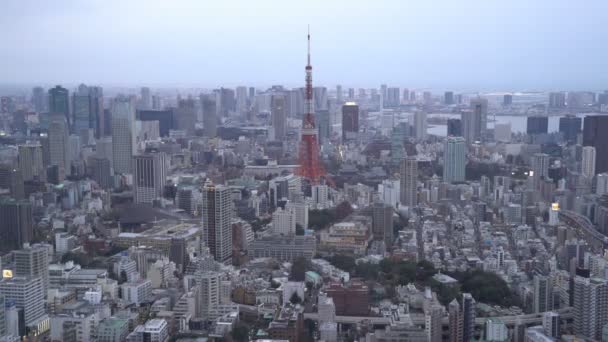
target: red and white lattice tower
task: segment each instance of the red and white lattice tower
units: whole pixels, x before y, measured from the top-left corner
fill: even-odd
[[[307,64],[305,68],[306,74],[305,81],[306,85],[305,90],[305,114],[303,118],[301,142],[299,148],[299,166],[296,173],[310,183],[310,185],[319,184],[326,174],[319,158],[320,152],[317,137],[318,132],[315,123],[313,105],[312,71],[310,49],[310,32],[308,32],[308,45]]]

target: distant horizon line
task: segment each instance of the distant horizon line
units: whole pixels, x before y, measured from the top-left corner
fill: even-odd
[[[269,89],[274,86],[282,86],[289,90],[291,89],[304,88],[303,85],[292,86],[288,84],[277,83],[260,85],[254,85],[243,83],[235,84],[231,83],[220,85],[211,86],[200,83],[177,82],[175,83],[168,82],[160,83],[119,83],[57,82],[0,82],[0,92],[9,88],[22,90],[27,89],[31,91],[34,87],[52,88],[58,85],[71,90],[76,88],[82,84],[89,86],[99,86],[103,88],[114,89],[139,90],[144,87],[166,91],[170,91],[184,89],[190,89],[206,91],[211,91],[222,88],[235,88],[243,86],[248,88],[253,87],[257,90],[264,90]],[[324,87],[335,91],[338,85],[342,86],[343,92],[347,92],[349,88],[370,90],[368,89],[380,89],[381,85],[385,84],[390,88],[398,87],[401,90],[407,89],[411,91],[421,92],[425,91],[446,92],[450,91],[465,94],[482,93],[487,95],[522,94],[527,94],[557,92],[589,92],[600,93],[608,91],[608,87],[603,89],[573,88],[568,89],[560,88],[527,87],[506,89],[508,87],[484,87],[476,88],[468,86],[453,87],[443,86],[429,86],[415,87],[392,85],[389,83],[381,83],[376,86],[350,86],[339,83],[329,86],[322,84],[314,87]]]

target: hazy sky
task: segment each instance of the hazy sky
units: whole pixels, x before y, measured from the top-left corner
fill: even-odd
[[[3,0],[0,12],[0,83],[72,84],[81,82],[106,85],[197,85],[206,87],[244,85],[264,86],[274,84],[303,85],[306,48],[306,25],[311,24],[314,80],[315,85],[376,86],[382,83],[415,88],[491,89],[495,90],[572,89],[600,90],[608,87],[608,0],[420,0],[416,1],[348,0],[217,1],[197,0]]]

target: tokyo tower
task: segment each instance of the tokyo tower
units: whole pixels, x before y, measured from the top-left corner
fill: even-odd
[[[310,31],[308,31],[308,49],[305,81],[306,85],[305,90],[305,113],[302,124],[302,134],[299,149],[299,165],[296,174],[304,178],[311,185],[319,184],[326,175],[325,171],[319,159],[320,152],[317,137],[317,131],[314,118],[313,103],[312,71],[310,49]]]

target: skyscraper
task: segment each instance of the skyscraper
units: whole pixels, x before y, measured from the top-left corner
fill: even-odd
[[[203,190],[202,211],[203,233],[203,238],[209,248],[210,252],[218,262],[230,262],[232,255],[232,229],[231,225],[232,211],[232,202],[229,188],[221,185],[214,185],[209,179],[205,184]]]
[[[464,182],[465,178],[466,151],[465,140],[461,137],[447,137],[445,144],[444,154],[443,177],[444,182],[452,183],[455,182]]]
[[[584,118],[583,139],[583,146],[593,146],[596,150],[596,173],[600,173],[608,171],[608,115],[589,115]]]
[[[0,281],[0,291],[4,296],[6,302],[12,302],[19,309],[23,310],[23,322],[26,327],[34,328],[35,324],[46,315],[44,305],[45,305],[43,280],[39,278],[14,277],[12,278],[6,278]]]
[[[195,127],[197,120],[197,110],[196,105],[194,99],[183,99],[178,101],[178,107],[177,107],[174,119],[175,119],[177,129],[182,130],[188,135],[194,135],[195,131]]]
[[[24,243],[29,243],[33,237],[33,224],[32,207],[29,201],[22,200],[20,201],[9,198],[2,198],[0,201],[0,250],[7,251],[18,249],[22,247]]]
[[[158,152],[154,153],[147,153],[133,156],[133,160],[134,203],[151,203],[156,199],[162,197],[164,187],[167,173],[167,162],[164,152]]]
[[[203,113],[203,128],[204,136],[211,138],[215,138],[217,135],[217,109],[216,98],[215,94],[202,94],[201,97]]]
[[[511,106],[513,101],[513,95],[511,94],[505,94],[503,97],[503,106]]]
[[[68,149],[69,147],[69,129],[67,120],[63,114],[57,113],[51,113],[48,132],[49,146],[50,165],[56,165],[59,170],[61,181],[67,175],[71,174]]]
[[[336,88],[336,99],[338,104],[341,104],[343,101],[343,94],[342,87],[341,85],[337,85]]]
[[[548,132],[548,117],[546,116],[529,116],[527,119],[527,134],[547,134]]]
[[[53,246],[37,244],[31,245],[27,244],[21,249],[13,251],[13,254],[15,262],[15,276],[30,278],[38,278],[42,279],[42,283],[44,290],[45,298],[49,285],[49,256],[48,258],[49,249]]]
[[[317,123],[319,144],[322,144],[329,140],[331,133],[330,115],[329,111],[317,111],[315,114],[315,122]]]
[[[418,163],[416,157],[407,157],[401,161],[400,170],[400,201],[402,205],[410,207],[414,207],[418,204],[417,197]]]
[[[550,158],[549,155],[542,153],[535,153],[532,158],[532,170],[533,174],[532,174],[534,186],[534,189],[538,189],[541,180],[548,178],[548,174]]]
[[[133,99],[125,96],[119,96],[113,100],[111,108],[112,116],[112,144],[113,164],[114,172],[121,174],[128,174],[132,171],[131,167],[132,157],[135,152],[136,145],[135,116],[135,107]]]
[[[385,108],[395,108],[399,106],[400,104],[400,89],[397,87],[389,87],[391,88],[387,88],[387,98],[385,101]]]
[[[540,313],[553,310],[553,283],[551,278],[546,276],[540,275],[535,275],[533,283],[534,285],[534,313]]]
[[[486,136],[487,126],[488,104],[488,100],[485,98],[478,97],[471,100],[470,105],[471,109],[479,118],[479,122],[480,124],[479,129],[481,140]]]
[[[106,123],[105,113],[103,99],[103,88],[98,86],[92,86],[88,88],[90,101],[90,122],[89,127],[94,128],[95,134],[95,138],[98,139],[104,136],[110,136],[110,127],[107,126]]]
[[[384,241],[387,248],[390,248],[393,242],[393,208],[391,205],[383,203],[374,203],[372,210],[372,230],[374,239]]]
[[[235,112],[236,107],[235,92],[233,89],[225,88],[219,88],[219,108],[218,112],[223,116],[227,116],[231,113]]]
[[[280,206],[275,211],[272,216],[272,225],[273,233],[275,234],[288,236],[296,234],[296,215],[294,209],[287,209],[283,210]]]
[[[175,128],[174,109],[167,109],[165,110],[139,110],[137,113],[137,119],[141,121],[159,121],[159,135],[162,137],[168,137],[170,130]]]
[[[69,95],[68,90],[58,85],[56,87],[49,89],[49,98],[48,96],[49,104],[48,109],[51,114],[54,113],[61,114],[65,117],[66,123],[67,121],[69,126],[70,122],[70,114]]]
[[[25,181],[37,180],[44,181],[46,180],[46,173],[42,156],[42,146],[39,144],[30,143],[18,146],[19,156],[19,169],[21,170],[23,179]]]
[[[454,93],[451,91],[446,91],[444,94],[444,104],[446,105],[450,105],[454,104]]]
[[[72,109],[73,115],[72,119],[71,132],[78,135],[83,130],[94,129],[95,120],[91,120],[91,111],[92,107],[91,98],[89,93],[89,89],[85,84],[80,84],[76,92],[73,93],[72,100]]]
[[[578,134],[581,133],[582,119],[573,115],[567,115],[559,119],[559,132],[562,133],[563,137],[566,142],[572,143],[576,143]]]
[[[287,122],[285,100],[285,96],[281,94],[274,94],[271,98],[271,108],[272,126],[274,133],[274,140],[279,141],[284,141],[286,134]]]
[[[595,147],[591,146],[584,146],[582,149],[582,159],[581,170],[583,175],[589,179],[591,179],[595,176],[596,162],[596,151]]]
[[[415,135],[416,139],[424,139],[426,138],[427,130],[427,116],[426,112],[422,111],[416,111],[414,114],[414,127]]]
[[[602,329],[608,322],[608,301],[605,299],[608,298],[608,281],[604,279],[594,278],[587,278],[579,276],[575,276],[574,281],[574,301],[573,305],[574,329],[574,333],[579,336],[583,336],[590,339],[596,340],[600,340],[602,336]]]
[[[359,131],[359,107],[356,103],[352,102],[346,102],[342,107],[342,140],[344,141],[356,139],[358,135]]]
[[[476,311],[476,303],[474,299],[470,293],[462,293],[462,329],[463,341],[469,341],[473,340],[474,336],[475,325]]]
[[[564,92],[551,92],[553,93],[549,93],[549,108],[555,109],[564,108],[566,107],[566,96]]]
[[[466,145],[469,146],[477,141],[481,141],[481,128],[482,122],[481,111],[463,110],[461,113],[462,135],[466,141]]]
[[[149,110],[147,109],[152,109],[152,99],[149,87],[142,87],[140,91],[141,100],[140,109]]]
[[[462,302],[460,303],[455,299],[448,305],[449,321],[450,342],[468,342],[473,340],[474,336],[475,320],[476,316],[475,301],[470,293],[462,293]]]
[[[244,86],[240,86],[236,88],[236,109],[237,113],[241,116],[245,116],[247,112],[248,108],[247,87]]]
[[[461,119],[459,119],[451,118],[447,120],[447,135],[450,136],[463,136],[462,129],[462,123]]]
[[[33,105],[36,112],[41,113],[45,111],[47,107],[47,98],[46,100],[47,95],[45,93],[44,88],[40,87],[34,87],[32,93],[32,97],[31,101]]]
[[[12,165],[4,164],[0,164],[0,189],[8,189],[10,196],[14,198],[19,200],[24,198],[24,183],[22,173],[22,171],[13,167]]]

